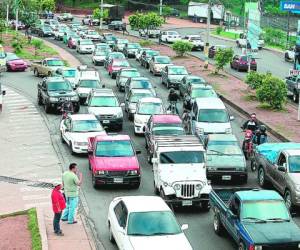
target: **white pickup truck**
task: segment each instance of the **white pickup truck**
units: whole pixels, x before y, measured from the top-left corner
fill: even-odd
[[[203,210],[208,211],[210,207],[209,202],[209,194],[211,190],[210,182],[206,179],[205,151],[202,144],[201,144],[196,136],[188,135],[183,135],[181,136],[162,136],[156,138],[154,148],[155,148],[152,160],[153,166],[155,192],[161,196],[166,201],[168,205],[177,207],[180,206],[200,206]]]

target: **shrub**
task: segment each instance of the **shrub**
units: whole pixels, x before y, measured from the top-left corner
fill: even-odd
[[[216,29],[216,30],[217,35],[221,35],[220,34],[223,30],[224,29],[220,26],[219,25]]]
[[[143,40],[139,41],[139,44],[143,47],[145,47],[150,46],[154,44],[151,40]]]
[[[250,88],[255,89],[259,88],[262,84],[262,82],[266,76],[266,74],[259,73],[255,71],[250,71],[247,75],[245,81],[250,87]]]
[[[185,41],[179,40],[172,44],[172,48],[176,53],[178,56],[182,56],[186,53],[191,51],[193,47],[193,44],[187,41]]]
[[[224,49],[218,49],[216,52],[215,56],[216,68],[215,73],[218,74],[220,70],[223,70],[224,66],[230,62],[233,56],[233,52],[234,53],[232,48],[226,48]]]
[[[261,86],[257,88],[256,93],[257,98],[260,102],[268,104],[272,109],[281,110],[286,102],[287,94],[287,90],[286,85],[283,80],[280,79],[271,75],[272,74],[266,74],[262,82]]]
[[[12,47],[14,48],[14,52],[17,54],[21,52],[23,47],[21,40],[19,38],[15,38],[17,39],[14,39],[12,43]]]
[[[41,49],[43,45],[43,41],[38,39],[33,39],[35,40],[32,40],[31,44],[34,46],[35,50],[35,56],[37,56],[37,53],[38,49]]]
[[[284,48],[285,48],[286,42],[286,34],[283,30],[271,28],[266,28],[265,30],[264,39],[266,43],[270,45],[277,46]]]

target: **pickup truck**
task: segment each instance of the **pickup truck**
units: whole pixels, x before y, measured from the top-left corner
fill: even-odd
[[[41,76],[51,76],[55,75],[55,71],[59,68],[64,67],[64,63],[61,59],[57,58],[46,58],[41,61],[36,61],[31,64],[31,70],[33,71],[34,75],[38,77]]]
[[[139,35],[142,37],[157,38],[158,38],[160,34],[160,30],[156,28],[152,27],[151,29],[151,26],[148,30],[140,29],[139,31]]]
[[[276,191],[268,190],[262,190],[246,188],[234,188],[230,189],[213,189],[209,195],[211,207],[214,213],[213,226],[214,230],[217,235],[223,235],[224,231],[227,231],[229,235],[233,238],[237,245],[239,250],[265,250],[288,249],[299,249],[300,245],[300,229],[292,219],[283,199]]]
[[[287,85],[288,96],[291,96],[293,101],[297,103],[299,100],[300,81],[300,76],[296,75],[298,76],[290,76],[286,77],[286,87]]]
[[[254,157],[252,160],[252,164],[256,164],[255,168],[258,169],[258,181],[260,186],[263,187],[267,186],[268,183],[273,185],[273,186],[284,198],[287,207],[291,210],[295,207],[300,207],[300,143],[266,143],[257,147],[254,151]]]
[[[209,211],[210,207],[209,202],[209,194],[211,190],[211,186],[206,176],[205,157],[205,150],[197,137],[189,135],[182,135],[180,136],[161,136],[160,138],[156,137],[155,140],[154,152],[152,160],[153,165],[154,185],[154,191],[158,194],[172,207],[185,207],[190,206],[199,207],[205,211]]]
[[[109,135],[100,135],[88,138],[88,152],[89,168],[92,174],[92,184],[95,188],[101,185],[127,185],[137,189],[140,186],[141,176],[140,168],[137,156],[142,151],[136,151],[133,146],[130,137],[127,135]]]

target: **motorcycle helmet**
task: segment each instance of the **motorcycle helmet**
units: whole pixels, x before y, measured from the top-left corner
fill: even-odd
[[[175,92],[174,88],[171,88],[170,91],[170,93],[175,93]]]
[[[260,125],[259,130],[261,131],[259,132],[265,133],[266,131],[267,130],[265,125]]]

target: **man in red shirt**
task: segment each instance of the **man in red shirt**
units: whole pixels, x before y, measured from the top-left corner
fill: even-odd
[[[62,230],[60,228],[60,221],[62,214],[62,212],[66,207],[65,199],[61,191],[61,184],[55,184],[51,196],[52,202],[52,206],[54,214],[53,225],[55,234],[59,236],[63,236]]]

